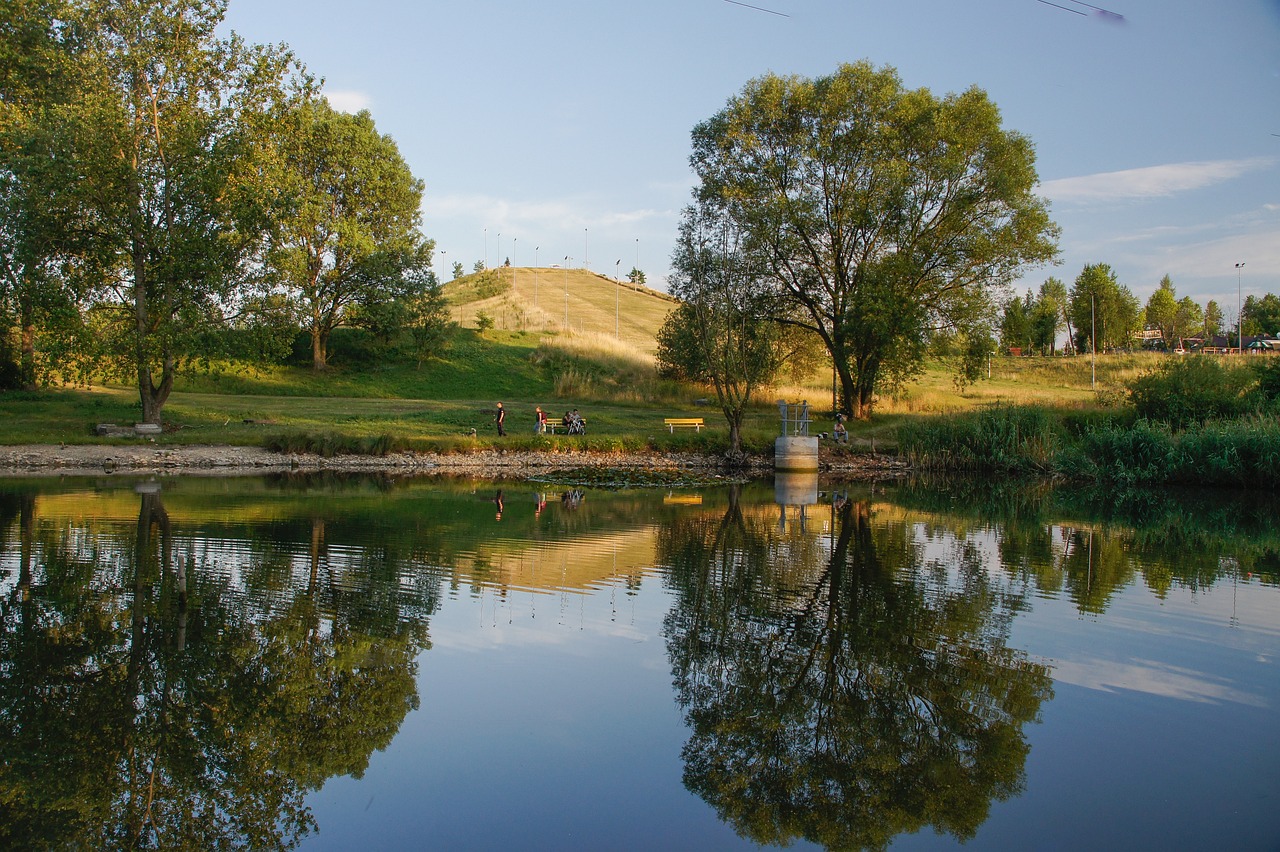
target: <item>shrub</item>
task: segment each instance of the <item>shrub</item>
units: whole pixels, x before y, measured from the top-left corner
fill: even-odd
[[[1189,356],[1166,360],[1161,365],[1131,381],[1128,386],[1129,395],[1140,417],[1162,422],[1178,428],[1216,418],[1240,416],[1256,407],[1257,377],[1252,370],[1224,364],[1222,359],[1212,356]]]
[[[1172,431],[1166,424],[1142,419],[1130,426],[1104,425],[1087,429],[1058,459],[1059,473],[1075,478],[1085,478],[1109,484],[1129,485],[1148,484],[1171,481],[1182,467],[1179,449]]]
[[[331,432],[292,431],[270,436],[264,441],[264,446],[271,451],[283,453],[306,453],[328,458],[338,455],[384,456],[404,448],[403,441],[387,434],[375,436],[349,436]]]

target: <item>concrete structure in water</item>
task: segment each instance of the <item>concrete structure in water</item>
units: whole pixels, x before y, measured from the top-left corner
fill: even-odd
[[[818,459],[819,437],[809,435],[809,408],[807,402],[789,403],[780,399],[778,403],[782,421],[782,433],[775,441],[775,470],[781,472],[798,472],[815,471],[819,470]]]

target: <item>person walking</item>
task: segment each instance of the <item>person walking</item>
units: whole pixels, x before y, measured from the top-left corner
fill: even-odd
[[[497,402],[497,410],[495,418],[498,436],[506,436],[504,424],[506,413],[502,402]]]
[[[544,434],[546,431],[547,417],[546,413],[539,405],[536,409],[535,422],[535,434]]]

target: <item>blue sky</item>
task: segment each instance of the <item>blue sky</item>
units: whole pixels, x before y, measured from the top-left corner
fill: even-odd
[[[680,213],[694,183],[688,164],[690,130],[715,112],[750,79],[767,72],[820,76],[859,58],[897,68],[906,85],[944,94],[978,85],[1000,106],[1005,125],[1034,140],[1042,189],[1061,228],[1062,264],[1029,271],[1018,287],[1036,287],[1051,274],[1070,284],[1086,263],[1106,262],[1143,301],[1167,273],[1181,296],[1219,301],[1229,322],[1235,321],[1237,286],[1247,295],[1280,291],[1280,100],[1280,0],[1108,0],[1094,4],[1123,16],[1122,23],[1071,0],[1052,0],[1083,15],[1034,0],[745,0],[765,12],[725,0],[404,2],[400,0],[230,0],[227,25],[255,42],[285,42],[324,84],[327,95],[341,109],[369,108],[381,132],[392,135],[415,174],[425,182],[424,232],[437,241],[436,271],[447,281],[452,262],[526,265],[571,263],[611,275],[638,264],[659,287],[666,273]]]

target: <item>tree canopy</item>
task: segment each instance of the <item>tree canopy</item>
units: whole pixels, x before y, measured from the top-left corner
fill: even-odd
[[[1075,342],[1077,351],[1089,351],[1095,346],[1098,351],[1129,347],[1134,332],[1140,329],[1142,313],[1138,300],[1127,286],[1121,284],[1108,264],[1092,264],[1085,266],[1074,282],[1069,298],[1069,313],[1075,329]]]
[[[776,324],[769,319],[769,294],[754,285],[761,273],[751,265],[759,260],[743,250],[743,237],[720,204],[705,201],[684,210],[668,288],[683,304],[670,314],[659,333],[659,362],[688,378],[711,383],[729,427],[729,457],[736,458],[741,452],[741,430],[746,408],[754,391],[775,374],[779,366]]]
[[[74,0],[58,7],[45,3],[44,33],[26,28],[24,37],[50,47],[45,66],[5,68],[10,90],[31,96],[5,152],[5,171],[28,227],[19,256],[28,282],[33,270],[56,269],[58,281],[95,302],[87,321],[102,352],[137,383],[144,421],[157,424],[179,368],[208,349],[211,331],[235,315],[254,285],[252,272],[259,267],[271,195],[260,156],[278,108],[308,84],[284,48],[255,46],[217,33],[225,12],[224,2],[120,0]],[[37,86],[22,79],[40,74],[44,67],[57,67],[56,84]]]
[[[281,139],[283,167],[282,184],[289,204],[271,245],[270,262],[279,282],[287,289],[311,334],[313,367],[321,370],[327,365],[327,343],[333,328],[344,323],[377,327],[391,305],[419,297],[434,283],[428,274],[434,244],[419,232],[423,183],[413,176],[392,138],[378,133],[367,110],[353,115],[334,110],[324,98],[302,102],[291,114]]]
[[[984,92],[976,88],[939,98],[925,89],[907,90],[894,70],[861,62],[816,79],[767,75],[752,81],[717,114],[694,128],[691,163],[699,179],[698,198],[722,203],[766,273],[757,285],[777,292],[779,319],[808,329],[821,338],[834,360],[846,413],[868,417],[877,385],[915,369],[931,332],[992,324],[996,294],[1023,269],[1055,257],[1057,228],[1049,219],[1046,202],[1032,194],[1037,181],[1032,144],[1024,135],[1002,129],[999,112]]]

